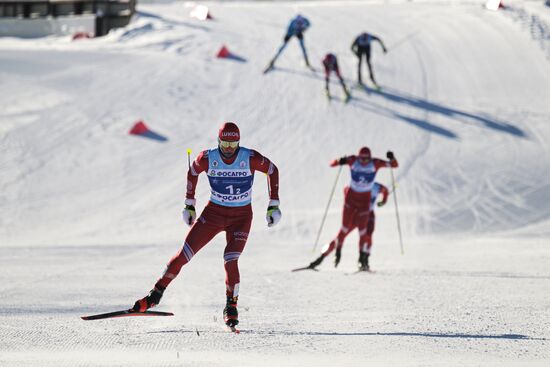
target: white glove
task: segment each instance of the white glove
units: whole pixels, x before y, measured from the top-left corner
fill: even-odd
[[[196,213],[194,205],[195,205],[196,201],[195,199],[186,199],[185,201],[185,205],[186,205],[182,213],[183,219],[185,223],[189,226],[193,225],[194,222],[196,218]]]
[[[270,200],[267,210],[266,218],[268,225],[268,227],[272,227],[276,225],[277,225],[281,218],[282,214],[280,210],[279,209],[279,204],[280,204],[279,200]]]

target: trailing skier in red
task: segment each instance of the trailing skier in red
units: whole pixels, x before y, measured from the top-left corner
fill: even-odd
[[[363,146],[360,150],[358,155],[346,156],[332,161],[330,166],[346,165],[350,165],[351,180],[349,186],[345,187],[344,192],[345,198],[342,219],[342,225],[337,235],[323,250],[322,254],[306,268],[310,269],[314,269],[321,264],[325,257],[329,255],[332,251],[336,250],[334,263],[336,268],[341,260],[341,251],[345,237],[354,229],[357,228],[359,232],[359,257],[358,264],[359,270],[368,270],[368,252],[372,244],[371,237],[374,226],[372,228],[369,236],[369,219],[371,215],[371,210],[372,202],[376,200],[378,193],[372,191],[377,187],[375,181],[377,171],[381,168],[386,167],[398,168],[398,163],[391,151],[387,152],[388,161],[383,160],[376,158],[371,158],[371,153],[369,148]],[[382,190],[383,198],[382,202],[386,203],[387,197],[387,190],[379,189]]]
[[[372,241],[372,237],[375,227],[375,210],[376,206],[381,207],[386,204],[389,193],[388,189],[383,185],[375,181],[371,194],[371,202],[369,210],[366,236],[365,241],[359,244],[359,255],[358,266],[360,271],[370,271],[369,259],[373,242]],[[360,216],[356,216],[352,228],[349,229],[348,234],[354,229],[359,227],[359,224],[357,220]],[[343,242],[339,244],[339,248],[336,249],[337,253],[341,253]],[[382,200],[377,203],[378,195],[382,195]]]
[[[189,262],[198,251],[220,232],[225,231],[227,243],[224,252],[224,265],[226,276],[226,305],[223,313],[225,324],[234,331],[238,321],[237,305],[240,280],[238,260],[245,247],[251,227],[252,217],[251,201],[254,172],[259,171],[268,175],[270,201],[267,210],[266,218],[268,227],[276,225],[282,216],[279,207],[278,186],[279,176],[277,167],[268,159],[256,151],[240,146],[240,131],[236,124],[227,121],[218,132],[218,147],[201,152],[190,167],[187,176],[187,190],[183,218],[186,223],[192,227],[187,236],[180,251],[170,260],[164,273],[147,296],[135,302],[133,310],[144,311],[158,304],[166,288],[178,275],[182,267]],[[211,189],[210,200],[196,222],[195,199],[195,191],[199,175],[202,171],[207,175]]]
[[[327,97],[330,100],[331,97],[329,87],[329,79],[331,72],[334,72],[338,78],[341,85],[343,89],[345,96],[345,102],[348,102],[351,97],[350,93],[347,88],[343,79],[340,72],[337,59],[335,55],[331,53],[327,53],[322,62],[324,67],[325,75],[325,90]]]

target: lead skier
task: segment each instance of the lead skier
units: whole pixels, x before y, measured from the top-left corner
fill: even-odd
[[[281,212],[279,208],[278,185],[279,178],[278,169],[270,160],[254,150],[240,146],[240,130],[234,122],[226,122],[220,127],[218,135],[218,147],[202,151],[190,167],[187,176],[187,189],[183,219],[191,228],[185,240],[182,248],[169,262],[164,273],[147,296],[135,302],[132,310],[142,312],[157,305],[160,301],[164,291],[179,273],[182,267],[189,262],[198,251],[220,232],[225,231],[227,243],[224,252],[224,266],[226,274],[226,305],[223,312],[224,320],[227,326],[233,329],[239,323],[237,305],[240,280],[238,260],[244,248],[250,231],[253,214],[251,204],[253,180],[255,171],[266,173],[268,177],[270,199],[267,210],[266,218],[268,227],[274,226],[281,220]],[[195,208],[196,203],[195,194],[199,174],[205,172],[209,180],[211,191],[210,200],[197,220]]]
[[[359,270],[368,270],[368,256],[366,256],[368,245],[368,230],[371,202],[373,195],[372,191],[375,186],[376,173],[380,168],[387,167],[398,168],[398,163],[394,156],[393,152],[389,151],[386,154],[388,161],[376,158],[371,158],[371,150],[367,147],[362,147],[357,155],[347,156],[333,160],[330,164],[331,167],[342,165],[350,165],[351,178],[350,185],[345,187],[344,192],[345,198],[342,219],[342,225],[337,235],[323,250],[322,254],[307,267],[310,269],[314,269],[321,264],[326,256],[336,249],[335,258],[335,267],[339,264],[341,257],[341,249],[345,238],[356,226],[359,231],[359,257],[358,264]]]

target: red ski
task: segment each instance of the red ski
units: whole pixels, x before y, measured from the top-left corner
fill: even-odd
[[[173,316],[174,314],[170,312],[153,311],[137,312],[130,310],[121,310],[123,311],[118,311],[100,314],[80,317],[84,320],[96,320],[110,318],[124,317],[135,316]]]

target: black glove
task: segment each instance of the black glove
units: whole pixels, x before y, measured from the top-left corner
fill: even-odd
[[[347,164],[346,163],[347,161],[347,157],[342,157],[338,160],[338,164],[341,165]]]
[[[390,161],[395,160],[395,157],[393,152],[392,151],[388,151],[386,154],[386,156]]]

